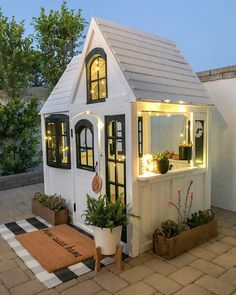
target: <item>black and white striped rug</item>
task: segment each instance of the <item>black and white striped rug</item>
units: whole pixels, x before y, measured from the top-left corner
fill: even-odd
[[[17,235],[22,234],[27,232],[31,232],[50,227],[53,227],[39,216],[30,218],[14,222],[3,224],[0,225],[0,233],[3,239],[7,241],[9,245],[15,252],[24,262],[29,269],[35,274],[36,278],[48,288],[52,288],[60,284],[75,278],[91,271],[94,270],[95,264],[94,259],[90,259],[56,271],[52,273],[47,272],[31,254],[21,244],[15,237]],[[108,257],[102,260],[102,265],[107,265],[114,262],[113,258]]]

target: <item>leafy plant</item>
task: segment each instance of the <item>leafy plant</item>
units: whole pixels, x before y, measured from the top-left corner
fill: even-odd
[[[6,92],[8,97],[13,98],[19,97],[22,91],[28,86],[31,79],[32,79],[33,73],[32,69],[33,55],[32,38],[28,36],[24,36],[25,32],[24,25],[24,21],[17,23],[13,16],[10,20],[4,16],[0,8],[0,88]]]
[[[170,220],[167,220],[161,223],[161,231],[166,238],[172,238],[172,237],[177,235],[179,233],[178,231],[178,227],[177,223],[172,220],[168,219]]]
[[[156,153],[152,154],[153,160],[164,161],[169,161],[169,160],[166,153],[164,152],[160,153]]]
[[[133,217],[140,218],[133,214],[127,212],[129,205],[124,205],[120,196],[115,203],[110,201],[106,195],[102,195],[97,199],[87,195],[87,208],[82,216],[85,216],[85,224],[94,226],[102,228],[110,228],[111,232],[112,229],[118,226],[126,226],[129,222],[129,217]]]
[[[0,174],[4,175],[25,172],[32,168],[37,167],[40,161],[39,144],[39,135],[38,137],[39,129],[38,104],[36,99],[32,98],[30,101],[26,101],[18,99],[10,100],[5,104],[0,104]]]
[[[50,209],[56,212],[67,208],[66,205],[66,200],[60,196],[59,196],[56,194],[52,195],[48,195],[41,193],[37,192],[39,193],[36,193],[33,199],[38,201],[41,205]]]
[[[41,66],[40,70],[44,81],[48,87],[52,88],[57,82],[68,64],[74,55],[78,53],[78,49],[82,43],[81,41],[84,37],[83,33],[87,23],[81,14],[80,8],[77,12],[68,9],[66,1],[63,1],[60,11],[56,11],[50,10],[49,14],[47,15],[44,8],[41,8],[40,16],[33,18],[33,25],[36,32],[35,37],[37,41],[37,47],[41,53]]]
[[[213,211],[209,209],[203,211],[199,210],[198,212],[192,214],[190,219],[189,217],[187,220],[187,225],[190,227],[188,228],[193,228],[203,224],[209,223],[214,217]]]

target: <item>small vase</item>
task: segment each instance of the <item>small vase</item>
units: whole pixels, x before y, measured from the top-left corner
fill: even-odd
[[[192,157],[192,147],[190,146],[179,146],[179,159],[182,160],[186,160],[190,161]]]
[[[159,172],[159,173],[164,174],[168,172],[169,168],[169,160],[157,160],[157,168]]]

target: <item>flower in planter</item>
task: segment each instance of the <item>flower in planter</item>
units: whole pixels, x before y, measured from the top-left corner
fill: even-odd
[[[187,219],[190,213],[192,207],[193,199],[193,192],[190,192],[191,187],[193,183],[193,180],[191,180],[189,185],[184,199],[183,210],[182,209],[182,198],[181,191],[179,188],[177,189],[178,199],[177,204],[173,201],[168,201],[168,205],[172,206],[177,210],[178,214],[178,223],[183,223],[181,224],[186,225],[187,223]]]

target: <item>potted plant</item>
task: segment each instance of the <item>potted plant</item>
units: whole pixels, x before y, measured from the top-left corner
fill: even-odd
[[[53,225],[56,225],[68,223],[69,217],[68,210],[66,206],[66,201],[62,197],[55,194],[53,195],[48,195],[41,193],[36,193],[33,198],[32,201],[32,212],[36,215],[41,217],[49,223]]]
[[[169,159],[166,153],[158,153],[151,155],[153,156],[153,160],[156,161],[157,167],[158,172],[162,174],[164,174],[168,172],[169,168]]]
[[[116,248],[120,243],[122,227],[128,225],[130,216],[139,217],[127,212],[129,205],[124,205],[120,196],[115,203],[110,201],[106,195],[102,195],[97,199],[87,195],[87,208],[84,213],[85,219],[85,224],[93,226],[95,243],[96,247],[100,247],[102,255],[112,255],[116,252]]]
[[[153,249],[154,253],[167,259],[171,259],[201,244],[202,243],[207,241],[217,235],[217,221],[214,217],[214,213],[210,209],[193,213],[190,218],[190,214],[193,198],[193,193],[190,191],[193,181],[191,181],[188,187],[186,195],[184,200],[184,204],[182,207],[181,200],[181,194],[180,190],[177,191],[178,195],[178,200],[177,205],[174,201],[169,201],[167,205],[173,206],[177,210],[178,216],[177,222],[172,220],[168,220],[164,221],[161,225],[161,229],[156,230],[153,236]]]

